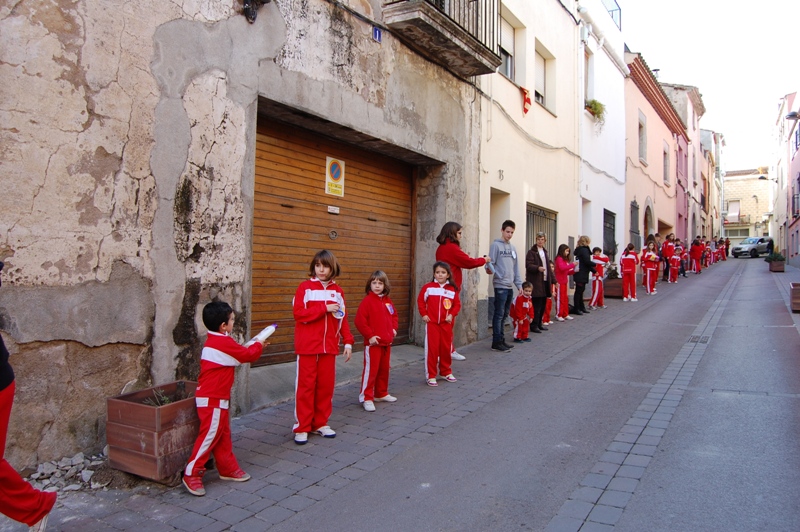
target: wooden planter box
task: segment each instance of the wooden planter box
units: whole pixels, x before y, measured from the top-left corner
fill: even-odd
[[[785,272],[785,261],[771,261],[769,264],[769,271],[772,272]]]
[[[621,277],[616,279],[605,279],[604,284],[604,297],[609,298],[617,298],[621,299],[623,297],[622,288],[622,281]]]
[[[791,308],[792,312],[800,312],[800,283],[790,283],[790,298]]]
[[[177,381],[107,399],[107,415],[106,434],[108,446],[109,465],[116,469],[158,481],[164,480],[177,474],[186,465],[199,430],[199,420],[197,416],[194,395],[198,383],[189,381]],[[155,389],[173,401],[158,407],[145,403],[146,399],[155,400]],[[179,393],[181,387],[185,392]]]

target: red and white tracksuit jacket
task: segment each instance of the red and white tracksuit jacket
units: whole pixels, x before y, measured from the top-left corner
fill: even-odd
[[[379,295],[370,291],[359,305],[355,319],[355,326],[364,338],[364,365],[359,400],[360,402],[369,401],[389,395],[388,387],[391,351],[391,345],[398,327],[398,316],[395,308],[390,298],[386,295]],[[369,345],[369,339],[378,336],[377,345]]]
[[[654,292],[660,264],[660,258],[656,252],[649,250],[644,250],[642,253],[641,262],[643,270],[643,285],[646,289],[646,293],[650,294]]]
[[[568,263],[563,257],[559,256],[555,260],[554,264],[555,268],[556,292],[556,317],[566,318],[569,314],[568,285],[568,276],[573,275],[575,267],[575,263]]]
[[[335,384],[335,358],[339,353],[341,340],[348,346],[352,346],[354,339],[348,324],[344,296],[341,287],[332,280],[325,284],[317,278],[312,278],[299,284],[293,300],[293,313],[295,321],[295,351],[297,355],[297,367],[295,401],[295,422],[293,432],[310,432],[327,425],[332,411],[332,401]],[[346,315],[339,319],[327,310],[327,304],[338,304]]]
[[[600,307],[604,306],[604,287],[603,283],[605,266],[610,260],[605,254],[601,253],[600,254],[592,256],[592,261],[595,265],[595,271],[590,277],[592,284],[592,294],[589,306]]]
[[[670,283],[677,283],[678,278],[680,270],[681,258],[678,254],[673,254],[670,258],[669,262],[670,266],[669,273],[669,279],[668,279]]]
[[[447,316],[455,317],[460,310],[460,299],[457,291],[454,286],[448,283],[442,285],[434,281],[423,286],[417,298],[418,310],[423,319],[426,315],[430,321],[426,324],[425,349],[426,371],[426,379],[432,379],[436,378],[438,366],[438,374],[446,376],[451,374],[451,349],[453,333],[452,322],[447,322]]]
[[[625,252],[621,255],[619,261],[622,278],[623,298],[631,298],[636,299],[636,285],[635,281],[637,265],[640,263],[637,255],[635,251],[626,254]]]
[[[513,320],[514,332],[514,338],[522,340],[528,338],[531,324],[534,318],[534,311],[531,297],[526,296],[523,294],[518,294],[512,304],[510,311],[510,316]]]
[[[263,346],[259,341],[245,348],[228,335],[209,331],[208,336],[201,353],[200,370],[195,396],[200,426],[199,432],[185,471],[186,476],[199,476],[203,474],[209,455],[213,453],[219,473],[223,476],[230,476],[240,468],[233,453],[228,410],[231,389],[234,381],[236,367],[242,364],[256,361],[262,354]]]

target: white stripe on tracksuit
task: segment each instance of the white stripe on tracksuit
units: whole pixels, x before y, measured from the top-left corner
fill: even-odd
[[[362,383],[360,392],[359,397],[359,402],[364,403],[364,393],[367,386],[369,380],[370,370],[370,364],[371,362],[369,354],[369,345],[366,344],[364,354],[364,370],[362,378]]]
[[[210,425],[205,437],[196,455],[197,457],[206,455],[206,454],[217,434],[219,427],[219,422],[221,414],[220,408],[214,408]],[[195,476],[196,470],[196,459],[188,463],[185,470],[185,474],[189,476]],[[196,398],[199,399],[206,399],[204,398]],[[201,464],[201,469],[204,464]]]

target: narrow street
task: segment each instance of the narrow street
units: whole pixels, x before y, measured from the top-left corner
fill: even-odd
[[[356,383],[337,387],[331,426],[339,432],[332,441],[313,436],[303,448],[291,442],[292,404],[280,404],[233,421],[235,454],[253,480],[243,483],[220,482],[215,471],[206,476],[206,497],[192,497],[181,487],[170,489],[146,482],[130,491],[115,490],[64,494],[52,514],[48,530],[237,531],[320,529],[368,531],[372,530],[725,531],[793,531],[800,520],[800,417],[800,348],[797,317],[789,309],[789,282],[800,282],[800,270],[788,266],[785,273],[770,273],[763,259],[731,259],[673,285],[660,282],[657,295],[647,297],[641,289],[637,303],[609,300],[608,308],[558,324],[507,354],[489,351],[489,338],[460,350],[468,360],[453,363],[458,383],[441,382],[436,389],[425,386],[421,361],[392,370],[390,392],[400,399],[367,414],[357,403]],[[0,517],[0,531],[22,531],[26,528]]]

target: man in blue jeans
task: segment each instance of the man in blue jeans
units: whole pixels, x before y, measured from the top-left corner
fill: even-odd
[[[505,342],[504,333],[504,321],[509,314],[514,292],[514,287],[521,291],[522,280],[519,273],[517,251],[510,241],[515,231],[515,223],[509,219],[502,223],[501,238],[496,239],[491,245],[489,255],[490,260],[495,271],[493,276],[494,298],[494,310],[492,322],[493,336],[492,351],[509,352],[513,347]]]

